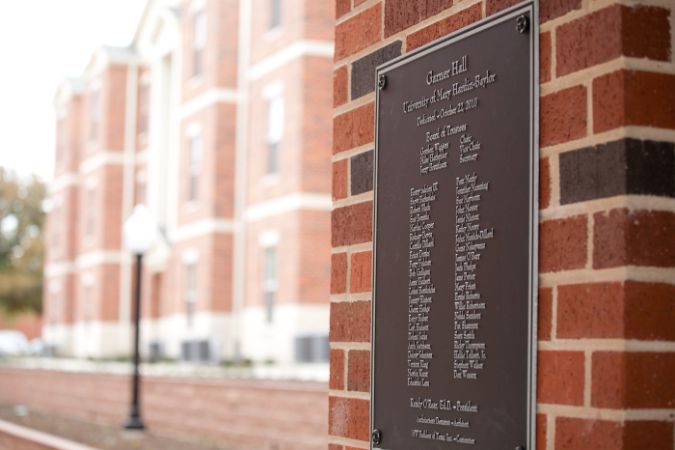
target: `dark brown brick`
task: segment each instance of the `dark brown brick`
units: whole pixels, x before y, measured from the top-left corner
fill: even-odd
[[[351,89],[351,96],[352,100],[360,97],[374,91],[375,83],[375,71],[376,67],[400,55],[401,54],[402,41],[395,41],[353,62],[352,66]]]
[[[453,0],[421,0],[417,1],[403,0],[387,0],[385,6],[384,28],[385,38],[411,26],[448,8],[453,5]]]
[[[356,195],[373,190],[373,151],[371,150],[366,152],[356,155],[351,158],[351,194]]]
[[[633,352],[611,352],[595,351],[592,356],[592,384],[591,403],[594,407],[609,408],[675,408],[675,353]]]
[[[551,94],[541,97],[540,118],[541,131],[540,142],[542,147],[558,144],[586,136],[587,132],[587,94],[585,86],[576,86]]]
[[[599,133],[620,127],[632,125],[647,126],[671,129],[675,129],[675,75],[649,72],[621,70],[601,76],[593,80],[593,114],[594,132]]]
[[[599,268],[618,267],[628,265],[666,267],[675,267],[675,214],[667,211],[630,211],[626,209],[615,209],[607,212],[602,212],[594,214],[593,251],[593,268]]]
[[[472,6],[432,24],[413,33],[406,38],[406,50],[410,51],[448,34],[461,29],[482,18],[481,4],[476,4]]]
[[[667,9],[655,7],[613,5],[562,25],[556,30],[557,75],[560,76],[605,62],[623,55],[633,57],[667,61],[670,55],[670,36],[669,13]]]
[[[625,139],[564,153],[560,155],[560,203],[565,204],[619,195],[649,195],[675,197],[675,144],[666,142],[644,141],[633,139]]]

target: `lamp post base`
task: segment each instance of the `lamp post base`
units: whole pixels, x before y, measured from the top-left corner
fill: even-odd
[[[141,418],[139,417],[131,417],[127,419],[123,426],[125,430],[144,430],[145,426]]]

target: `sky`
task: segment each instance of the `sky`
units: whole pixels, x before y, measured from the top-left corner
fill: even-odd
[[[125,46],[129,44],[145,4],[145,0],[0,0],[0,99],[0,165],[14,170],[24,177],[34,173],[47,182],[53,178],[53,166],[55,119],[53,101],[57,86],[62,79],[81,75],[94,49],[99,45]]]

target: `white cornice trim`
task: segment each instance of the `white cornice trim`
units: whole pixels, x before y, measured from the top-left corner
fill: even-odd
[[[69,172],[60,175],[56,178],[51,181],[48,188],[48,193],[52,194],[62,189],[73,186],[77,186],[79,179],[77,173],[73,172]]]
[[[170,233],[170,242],[178,242],[210,234],[225,233],[232,233],[235,228],[235,222],[229,219],[208,219],[178,227]]]
[[[84,269],[103,264],[121,264],[130,257],[126,252],[111,250],[97,250],[79,255],[76,260],[75,264],[78,270]]]
[[[330,211],[332,207],[332,201],[330,195],[314,193],[297,193],[252,205],[246,208],[244,215],[246,221],[254,221],[285,213],[298,210],[307,210]]]
[[[177,117],[181,120],[183,120],[196,113],[210,106],[220,103],[231,103],[234,105],[238,100],[238,95],[237,91],[233,89],[217,88],[212,88],[195,98],[183,104],[179,108]]]
[[[76,269],[74,261],[61,261],[59,262],[49,263],[45,265],[44,270],[44,274],[45,278],[49,278],[58,277],[71,273],[75,272]]]
[[[314,56],[332,58],[334,51],[334,47],[333,43],[328,41],[300,40],[284,48],[279,51],[255,64],[248,69],[247,77],[250,79],[257,79],[300,57],[307,56]]]
[[[78,169],[81,174],[85,174],[105,165],[122,165],[126,163],[130,164],[133,163],[133,156],[119,151],[100,151],[80,163]]]

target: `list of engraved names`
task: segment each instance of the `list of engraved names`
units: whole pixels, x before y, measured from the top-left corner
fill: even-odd
[[[479,138],[473,134],[466,113],[481,108],[481,92],[498,82],[498,74],[490,70],[472,73],[470,55],[462,55],[439,70],[429,70],[422,81],[428,88],[423,96],[403,100],[401,107],[405,116],[413,121],[419,137],[418,152],[420,184],[409,189],[409,249],[407,385],[419,389],[419,395],[409,398],[409,407],[416,411],[416,420],[410,431],[412,438],[473,446],[477,438],[471,435],[472,416],[479,412],[481,406],[473,401],[432,397],[426,392],[431,386],[430,370],[432,365],[443,364],[447,376],[442,382],[477,382],[490,363],[488,345],[480,337],[481,322],[489,313],[490,300],[482,295],[478,268],[497,232],[481,218],[481,205],[490,192],[490,180],[481,175],[478,162],[487,157],[491,149],[483,148]],[[446,329],[437,331],[449,337],[449,354],[439,354],[439,349],[432,349],[430,337],[436,332],[431,325],[430,314],[438,302],[449,302],[451,314],[443,323]],[[439,214],[449,214],[454,222],[454,247],[435,249],[437,231],[436,222]],[[454,270],[438,274],[431,262],[433,252],[449,252]],[[454,211],[434,210],[433,203],[445,196],[453,196]],[[451,285],[450,298],[438,298],[434,284],[440,281]],[[451,176],[442,176],[451,166],[460,169]]]

